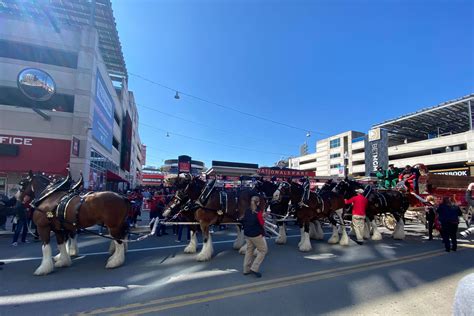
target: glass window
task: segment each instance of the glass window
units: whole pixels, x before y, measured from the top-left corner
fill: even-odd
[[[330,159],[337,158],[341,156],[341,154],[339,153],[335,153],[337,154],[332,154],[330,155]]]
[[[340,138],[336,139],[330,140],[330,148],[335,148],[340,147]]]
[[[342,165],[338,163],[339,164],[334,164],[330,165],[330,168],[333,169],[337,169]]]

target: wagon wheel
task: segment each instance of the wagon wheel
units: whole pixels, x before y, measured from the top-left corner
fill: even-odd
[[[373,217],[375,218],[374,219],[377,226],[384,226],[383,219],[383,215],[377,215]]]
[[[394,231],[394,230],[396,226],[397,222],[395,218],[392,214],[385,214],[383,217],[383,225],[388,229],[392,231]]]

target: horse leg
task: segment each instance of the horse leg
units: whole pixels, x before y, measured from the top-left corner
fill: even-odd
[[[379,230],[378,229],[377,224],[375,220],[376,219],[371,219],[370,222],[371,226],[373,230],[372,238],[371,239],[375,241],[382,240],[382,236]]]
[[[332,225],[332,230],[333,228],[332,234],[328,241],[329,244],[334,244],[338,243],[340,239],[339,237],[339,233],[337,225],[337,222],[334,217],[335,214],[334,213],[329,216],[329,219]]]
[[[324,240],[324,232],[322,228],[321,223],[319,220],[316,220],[315,222],[316,238],[314,239],[319,240]]]
[[[34,275],[46,275],[50,273],[54,270],[54,266],[52,258],[52,251],[50,243],[50,231],[51,231],[49,226],[37,226],[39,236],[43,243],[42,248],[42,260],[40,266],[35,270]]]
[[[209,230],[209,225],[204,223],[201,223],[201,228],[203,236],[203,246],[200,253],[197,256],[197,261],[207,261],[211,259],[213,252],[212,238],[210,233]]]
[[[285,222],[278,222],[277,224],[279,227],[279,234],[280,236],[275,240],[276,244],[286,244],[287,241],[286,226]]]
[[[349,245],[349,238],[347,234],[343,216],[343,208],[336,210],[336,214],[338,215],[339,219],[339,223],[342,235],[340,239],[339,244],[345,246]]]
[[[299,245],[299,250],[303,252],[307,252],[311,250],[312,248],[310,239],[309,228],[309,222],[305,222],[304,225],[304,230],[302,230],[303,238],[302,238],[303,240],[300,246]]]
[[[112,255],[107,261],[106,268],[110,269],[111,268],[116,268],[122,265],[125,261],[125,246],[123,241],[120,240],[126,236],[126,230],[125,225],[124,227],[116,228],[108,227],[110,233],[112,237],[117,239],[113,241],[115,249]]]
[[[398,214],[394,214],[395,217],[397,221],[397,223],[394,231],[392,237],[397,240],[401,240],[405,239],[404,223],[403,219],[403,215],[401,216]]]
[[[196,253],[197,251],[197,229],[191,228],[190,235],[190,239],[189,244],[185,247],[184,252],[185,253],[191,254],[192,253]]]
[[[238,250],[242,247],[245,242],[243,231],[242,227],[239,225],[236,226],[237,232],[237,237],[233,244],[233,249]]]
[[[298,244],[298,247],[301,247],[302,243],[303,245],[304,239],[304,223],[300,224],[300,240]]]
[[[317,239],[315,238],[316,234],[316,230],[314,222],[310,222],[309,225],[309,229],[310,239]]]
[[[67,240],[66,239],[67,234],[62,232],[60,233],[56,233],[56,237],[58,245],[59,253],[60,251],[59,256],[57,260],[53,265],[57,268],[70,266],[72,262],[66,247]]]
[[[371,235],[371,226],[367,217],[366,218],[364,222],[364,227],[363,238],[365,239],[369,239]]]
[[[73,236],[69,239],[69,243],[66,244],[66,247],[68,252],[71,257],[74,257],[79,255],[79,251],[77,241],[78,235],[77,233],[73,233]]]

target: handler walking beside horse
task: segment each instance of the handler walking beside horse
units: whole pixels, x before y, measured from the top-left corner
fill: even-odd
[[[368,203],[368,199],[363,195],[364,190],[360,189],[356,189],[357,195],[349,199],[345,199],[345,204],[352,204],[353,208],[352,209],[352,224],[351,224],[356,235],[357,243],[362,246],[364,239],[364,232],[366,215],[366,211]]]
[[[260,266],[264,259],[268,249],[265,237],[263,211],[259,208],[260,200],[259,196],[252,196],[249,209],[247,209],[241,221],[243,228],[247,245],[244,261],[243,272],[244,275],[253,274],[259,279],[262,275],[259,271]],[[254,258],[254,250],[257,249],[257,256]]]

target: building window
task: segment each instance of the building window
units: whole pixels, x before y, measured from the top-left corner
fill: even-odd
[[[337,158],[338,158],[342,155],[339,153],[335,153],[337,154],[332,154],[330,155],[330,159]]]
[[[340,138],[336,139],[330,140],[330,148],[335,148],[340,147]]]
[[[0,40],[0,57],[29,61],[77,69],[78,55],[79,54],[55,49],[10,41]]]
[[[332,169],[336,169],[340,168],[341,164],[337,163],[339,164],[334,164],[330,165],[331,170]]]

